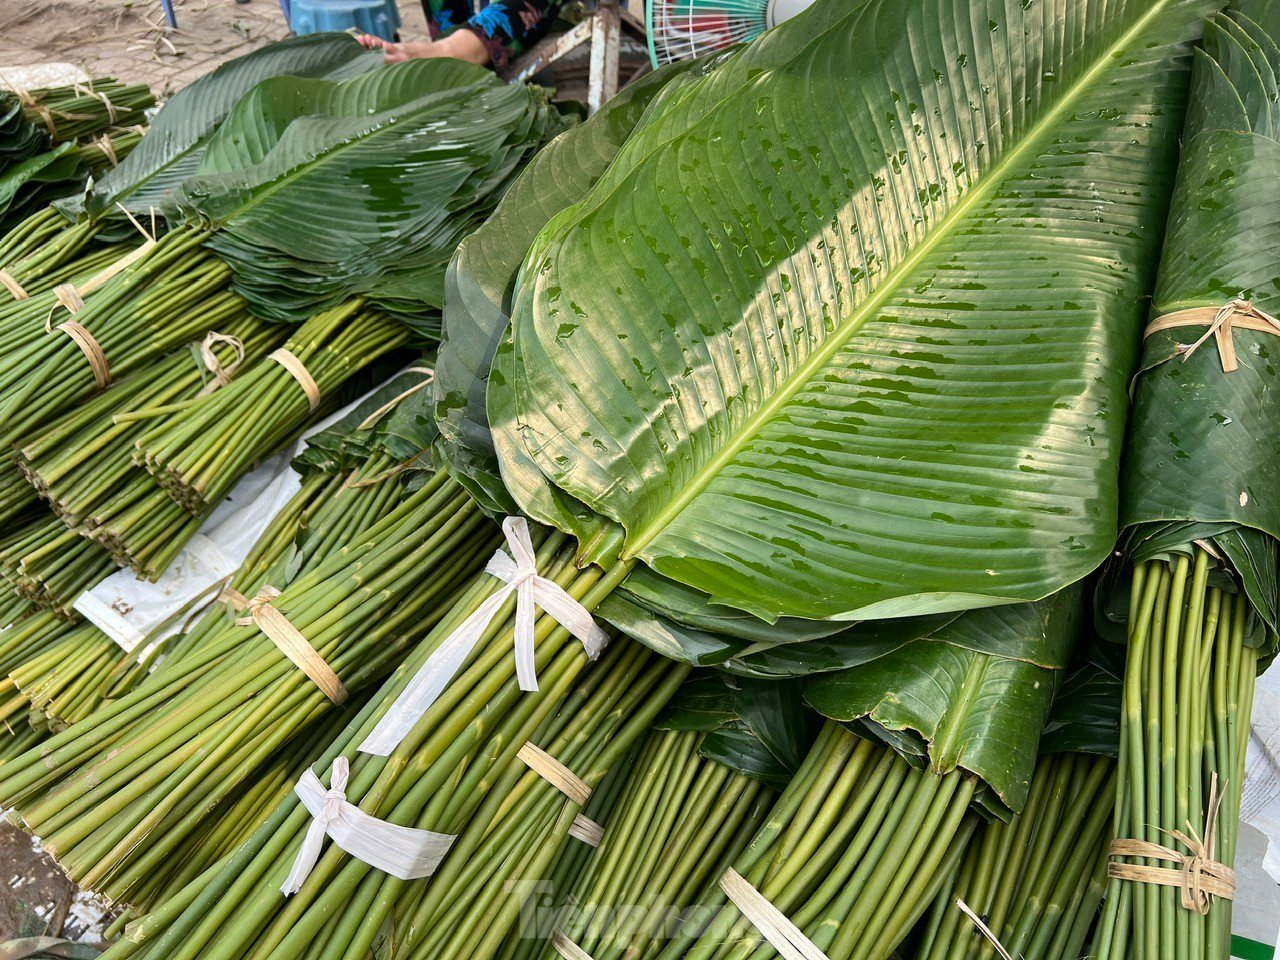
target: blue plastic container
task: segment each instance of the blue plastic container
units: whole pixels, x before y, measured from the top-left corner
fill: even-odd
[[[395,0],[290,0],[290,27],[297,35],[333,31],[344,31],[352,29],[393,41],[401,23]]]

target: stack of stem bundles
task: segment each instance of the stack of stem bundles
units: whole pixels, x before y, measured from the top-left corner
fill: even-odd
[[[1280,70],[1280,11],[1274,4],[1241,0],[1210,19],[1195,66],[1181,165],[1138,378],[1124,476],[1122,519],[1129,530],[1125,556],[1113,579],[1110,611],[1128,641],[1119,785],[1106,912],[1093,951],[1101,959],[1173,957],[1229,958],[1234,859],[1255,673],[1275,654],[1277,619],[1277,541],[1280,537],[1280,439],[1268,410],[1278,382],[1273,359],[1279,327],[1272,237],[1280,238],[1280,210],[1264,199],[1280,170],[1280,115],[1273,75]]]
[[[706,675],[692,677],[646,736],[628,769],[620,796],[602,818],[603,840],[589,856],[581,875],[562,892],[553,925],[545,929],[539,913],[535,930],[518,929],[499,956],[553,958],[575,947],[597,960],[650,960],[657,956],[687,909],[734,861],[760,826],[776,797],[801,763],[810,743],[810,726],[800,705],[798,684],[723,679]]]
[[[157,858],[177,850],[197,830],[206,829],[209,811],[255,777],[258,769],[302,731],[390,670],[399,658],[447,610],[447,603],[498,544],[495,528],[443,472],[412,483],[407,472],[387,479],[404,494],[398,499],[381,497],[376,483],[350,488],[353,495],[381,509],[364,530],[351,529],[362,514],[341,498],[348,476],[333,483],[303,481],[309,516],[320,518],[326,504],[311,497],[318,488],[332,491],[334,531],[317,524],[317,541],[279,536],[283,525],[270,528],[243,572],[259,582],[254,595],[229,602],[244,608],[233,622],[217,609],[205,615],[197,628],[198,637],[179,640],[183,655],[163,662],[153,675],[33,752],[4,764],[1,789],[15,800],[21,817],[71,875],[123,903],[145,888]],[[290,567],[297,575],[280,586],[265,579]],[[405,441],[419,451],[431,445],[429,433]],[[276,552],[280,544],[292,540],[299,554]],[[422,430],[421,413],[407,421]],[[291,504],[283,513],[297,518]]]

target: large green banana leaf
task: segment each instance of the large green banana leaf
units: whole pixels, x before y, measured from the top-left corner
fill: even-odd
[[[99,180],[82,203],[84,211],[93,218],[112,214],[119,203],[139,215],[166,206],[174,189],[195,172],[208,139],[242,96],[262,80],[272,77],[339,77],[369,70],[383,62],[381,54],[365,51],[349,34],[325,33],[296,37],[265,46],[219,66],[180,91],[157,113],[141,143],[118,166]]]
[[[659,93],[695,65],[688,60],[664,67],[625,87],[585,123],[565,131],[538,152],[512,184],[490,217],[459,245],[446,273],[443,318],[444,334],[436,365],[436,392],[441,451],[452,472],[490,513],[514,513],[516,508],[499,475],[484,402],[493,354],[509,326],[510,304],[518,270],[534,238],[551,219],[580,199],[605,171]]]
[[[1238,573],[1254,608],[1274,631],[1280,624],[1280,599],[1277,595],[1277,542],[1280,537],[1280,433],[1272,409],[1280,393],[1280,328],[1270,333],[1236,328],[1232,334],[1239,369],[1228,373],[1213,338],[1190,353],[1185,349],[1207,331],[1205,325],[1158,331],[1145,340],[1124,465],[1123,524],[1134,527],[1130,558],[1135,562],[1209,540]],[[1236,297],[1275,317],[1280,310],[1280,140],[1280,99],[1276,78],[1280,71],[1280,4],[1243,0],[1210,21],[1195,67],[1182,155],[1152,308],[1153,318],[1194,307],[1219,308]]]
[[[1046,597],[1095,568],[1115,542],[1120,446],[1138,332],[1173,174],[1191,47],[1213,0],[1085,0],[1060,6],[1016,0],[823,0],[689,84],[643,126],[586,198],[543,230],[523,268],[510,339],[496,353],[487,400],[504,478],[522,507],[545,522],[570,523],[524,493],[546,481],[625,531],[625,553],[727,605],[764,617],[864,618],[948,611]]]
[[[503,84],[487,71],[446,60],[419,60],[379,70],[377,75],[338,82],[314,81],[294,97],[257,97],[222,124],[208,170],[185,180],[173,204],[187,218],[216,229],[208,245],[233,267],[233,288],[246,297],[255,313],[272,319],[299,320],[351,296],[365,294],[374,302],[391,286],[402,301],[407,276],[423,313],[438,313],[442,301],[444,269],[460,237],[491,208],[507,179],[555,122],[542,92],[520,85]]]
[[[1009,605],[968,612],[931,635],[865,665],[812,678],[806,686],[806,700],[822,715],[839,720],[868,722],[873,730],[897,734],[889,740],[910,759],[914,756],[941,774],[961,767],[979,776],[1000,801],[989,808],[1017,812],[1026,801],[1040,738],[1058,681],[1075,647],[1081,625],[1082,591],[1075,586],[1037,603]]]

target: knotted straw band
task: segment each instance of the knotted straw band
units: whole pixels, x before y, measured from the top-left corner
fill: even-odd
[[[530,742],[526,742],[516,756],[529,768],[580,807],[585,806],[592,793],[591,787],[575,773],[553,756]],[[603,837],[603,826],[579,813],[570,828],[569,835],[591,846],[598,846]]]
[[[98,99],[106,106],[109,116],[109,120],[112,125],[116,123],[118,116],[118,111],[116,106],[103,91],[98,91],[91,88],[83,86],[78,83],[74,83],[72,88],[77,94]],[[88,119],[94,119],[90,117]]]
[[[119,160],[115,152],[111,137],[107,134],[103,134],[93,139],[93,143],[99,147],[113,169],[119,165]]]
[[[1229,373],[1239,369],[1233,334],[1236,328],[1280,336],[1280,321],[1255,307],[1251,302],[1241,299],[1234,299],[1218,308],[1200,307],[1181,310],[1159,317],[1150,323],[1144,332],[1144,340],[1156,333],[1175,328],[1208,326],[1205,332],[1190,346],[1180,346],[1179,351],[1184,362],[1211,337],[1215,339],[1223,371]]]
[[[300,669],[334,704],[341,705],[347,698],[348,692],[341,680],[305,637],[271,602],[281,595],[277,588],[268,585],[261,588],[258,594],[246,604],[249,616],[237,619],[236,623],[241,626],[254,625],[273,642],[282,653]]]
[[[14,277],[6,270],[0,270],[0,285],[4,286],[16,301],[20,301],[29,299],[30,295]]]
[[[267,359],[277,362],[293,377],[303,390],[306,395],[310,410],[314,411],[320,403],[321,395],[318,386],[305,367],[301,360],[286,348],[282,347],[269,354]]]
[[[1108,864],[1108,876],[1112,878],[1181,889],[1181,907],[1208,915],[1212,896],[1234,901],[1236,887],[1234,870],[1213,859],[1216,843],[1217,817],[1223,797],[1219,792],[1216,772],[1212,779],[1203,841],[1188,821],[1186,834],[1179,831],[1163,831],[1185,846],[1191,853],[1186,854],[1154,842],[1130,839],[1116,839],[1111,843],[1110,857],[1158,859],[1178,863],[1180,867],[1172,868],[1113,862]]]
[[[556,931],[552,937],[551,943],[556,952],[566,960],[594,960],[590,955],[560,931]]]
[[[110,382],[110,371],[107,359],[100,345],[86,328],[72,319],[59,324],[54,328],[70,337],[88,360],[98,389],[106,387]]]
[[[199,345],[200,357],[206,369],[214,376],[201,390],[197,396],[205,396],[229,384],[235,373],[244,362],[246,354],[244,344],[239,338],[214,331],[210,331]],[[216,344],[228,344],[235,354],[236,359],[225,366],[221,364],[213,349]]]
[[[56,285],[53,290],[57,303],[64,307],[69,313],[75,314],[84,308],[85,304],[82,298],[81,293],[73,283],[67,282]],[[52,323],[52,309],[49,316],[49,322]]]
[[[828,960],[825,954],[788,918],[733,868],[729,868],[720,878],[719,885],[728,898],[757,929],[768,943],[786,960]]]

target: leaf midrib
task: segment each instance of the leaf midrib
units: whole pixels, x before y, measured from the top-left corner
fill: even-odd
[[[1014,168],[1053,126],[1114,62],[1116,54],[1130,45],[1169,4],[1172,0],[1159,0],[1110,46],[1053,107],[1034,124],[1022,141],[989,170],[988,175],[965,195],[937,226],[890,274],[882,285],[833,332],[757,410],[734,435],[647,524],[629,533],[630,542],[623,551],[626,558],[640,557],[653,540],[677,517],[774,417],[892,296],[904,280],[1001,181],[1005,173]]]

